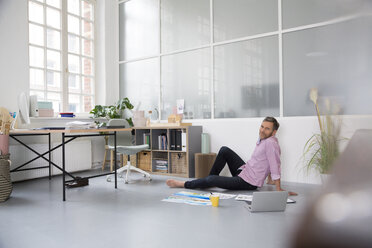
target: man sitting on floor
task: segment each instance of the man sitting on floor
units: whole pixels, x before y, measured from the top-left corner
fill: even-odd
[[[186,188],[190,189],[201,188],[217,187],[225,189],[238,190],[253,190],[263,186],[265,178],[269,176],[268,181],[276,186],[276,191],[284,191],[281,187],[280,179],[281,171],[280,153],[281,153],[279,144],[275,135],[280,125],[274,117],[266,117],[263,121],[259,130],[259,139],[250,160],[246,163],[232,150],[230,148],[223,146],[219,151],[208,177],[184,182],[184,181],[169,179],[165,182],[169,187]],[[227,177],[219,175],[227,162],[232,177]],[[298,195],[294,192],[289,192],[289,195]]]

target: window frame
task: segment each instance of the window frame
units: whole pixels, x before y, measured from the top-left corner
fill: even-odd
[[[96,51],[97,37],[96,0],[79,0],[79,15],[68,12],[68,0],[60,0],[60,4],[59,8],[48,4],[46,0],[28,0],[28,27],[30,33],[30,25],[36,25],[43,28],[43,45],[38,45],[31,43],[30,34],[28,39],[29,55],[32,47],[40,48],[44,50],[43,63],[43,67],[31,66],[31,59],[29,62],[29,73],[31,76],[31,70],[34,69],[42,70],[44,76],[42,89],[31,84],[32,78],[29,79],[30,92],[34,91],[43,94],[43,98],[37,100],[46,101],[50,101],[57,102],[47,97],[49,93],[55,93],[60,94],[60,99],[58,100],[59,110],[54,108],[54,112],[74,112],[78,114],[87,114],[90,110],[86,109],[84,101],[86,97],[90,97],[90,107],[93,108],[95,104],[96,94]],[[79,22],[79,34],[74,34],[79,39],[79,50],[75,53],[69,52],[68,42],[70,33],[68,29],[68,16],[73,16],[78,18]],[[30,4],[37,4],[42,6],[43,10],[43,23],[34,22],[30,20]],[[60,66],[59,70],[52,69],[48,68],[47,61],[47,51],[55,51],[60,53]],[[47,25],[47,9],[52,9],[60,12],[60,29]],[[60,47],[57,49],[52,47],[48,47],[47,42],[49,30],[60,32],[59,39]],[[79,57],[79,71],[75,73],[69,72],[69,64],[68,57],[69,53]],[[49,89],[49,83],[48,76],[52,72],[60,73],[60,80],[59,89]],[[69,75],[77,75],[80,79],[77,86],[79,92],[71,92],[69,89]],[[79,103],[77,111],[70,111],[69,106],[71,103],[70,96],[79,96]],[[92,11],[90,19],[85,17],[83,10],[83,3],[91,4]],[[83,33],[83,24],[85,20],[92,28],[90,38]],[[91,69],[90,74],[85,74],[83,60],[85,59],[89,60]],[[84,78],[89,78],[91,82],[89,92],[84,92]],[[90,55],[87,55],[83,50],[85,40],[91,44]]]

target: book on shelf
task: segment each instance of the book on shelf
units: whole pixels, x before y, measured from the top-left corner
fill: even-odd
[[[143,133],[143,144],[146,144],[150,146],[151,148],[150,141],[150,133]]]
[[[167,150],[167,139],[166,134],[162,133],[164,134],[159,135],[158,138],[158,149],[161,150]]]
[[[167,170],[168,168],[168,166],[166,165],[157,165],[155,166],[157,170]]]
[[[168,161],[166,160],[155,160],[155,165],[168,165]]]
[[[154,160],[154,169],[157,171],[163,172],[167,172],[168,170],[168,161],[166,160]]]

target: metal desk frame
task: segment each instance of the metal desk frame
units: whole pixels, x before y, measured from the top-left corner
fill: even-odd
[[[11,170],[11,172],[39,169],[48,168],[49,170],[49,180],[51,180],[51,165],[62,171],[62,175],[63,201],[66,201],[66,184],[75,180],[77,178],[70,173],[66,171],[65,163],[66,164],[65,158],[66,154],[65,149],[65,145],[70,142],[78,138],[87,137],[104,136],[108,135],[114,136],[115,156],[115,163],[114,172],[107,173],[90,176],[85,178],[91,178],[105,176],[113,174],[115,175],[115,190],[117,187],[117,155],[117,146],[116,139],[118,131],[129,131],[133,129],[127,128],[117,128],[113,129],[87,129],[73,130],[75,129],[67,130],[69,129],[63,130],[12,130],[9,135],[9,136],[22,145],[30,150],[37,155],[36,157]],[[20,136],[48,136],[48,152],[40,153],[35,150],[22,141],[16,138]],[[53,162],[51,160],[51,152],[59,148],[62,147],[62,168]],[[62,133],[62,143],[53,148],[51,148],[51,133]],[[21,168],[40,158],[45,160],[50,164],[47,166],[43,166],[31,168]],[[66,175],[70,176],[73,180],[66,180]],[[43,157],[48,154],[48,158]],[[89,133],[87,134],[81,134],[83,133]]]

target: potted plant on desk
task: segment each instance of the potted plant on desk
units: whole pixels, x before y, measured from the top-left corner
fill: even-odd
[[[120,119],[125,114],[124,111],[127,110],[131,111],[134,107],[130,102],[130,101],[127,97],[119,100],[116,105],[102,106],[104,105],[95,105],[95,107],[89,113],[94,115],[91,117],[96,119],[95,122],[98,126],[99,127],[103,127],[107,125],[107,121],[111,119]],[[127,120],[127,121],[132,128],[133,126],[133,122],[131,117],[125,119]],[[108,137],[106,136],[105,135],[105,140],[106,146],[108,141]],[[99,118],[106,118],[103,122],[98,119]]]
[[[308,140],[305,145],[303,155],[306,164],[305,165],[308,171],[311,169],[316,169],[320,174],[322,182],[323,184],[329,176],[331,169],[332,165],[339,154],[339,144],[342,139],[340,138],[341,120],[329,114],[322,116],[320,114],[318,103],[318,92],[316,88],[312,88],[310,92],[310,99],[314,104],[316,110],[319,127],[320,132],[312,135]],[[329,99],[326,100],[327,111],[330,112],[331,106]],[[337,114],[338,110],[335,111]]]
[[[106,125],[107,120],[114,119],[120,119],[125,114],[124,112],[125,110],[129,110],[131,111],[134,107],[130,102],[130,100],[126,97],[127,98],[120,99],[117,103],[116,105],[102,106],[104,105],[95,105],[95,106],[90,112],[90,114],[93,114],[93,118],[103,118],[107,119],[103,122],[102,122],[98,120],[95,121],[99,127],[107,126]],[[130,117],[128,118],[126,118],[126,119],[130,126],[133,126],[132,118]]]
[[[131,128],[133,125],[132,117],[126,118],[124,117],[129,115],[128,114],[124,112],[128,111],[132,111],[134,107],[131,103],[129,99],[127,97],[121,99],[114,105],[105,106],[101,105],[95,105],[95,107],[89,113],[94,115],[91,117],[96,119],[95,122],[98,126],[99,127],[104,127],[107,125],[107,121],[111,119],[116,119],[125,118]],[[108,148],[108,136],[104,136],[105,142],[105,152],[103,164],[102,169],[104,169]],[[104,118],[104,121],[102,121],[98,118]]]

